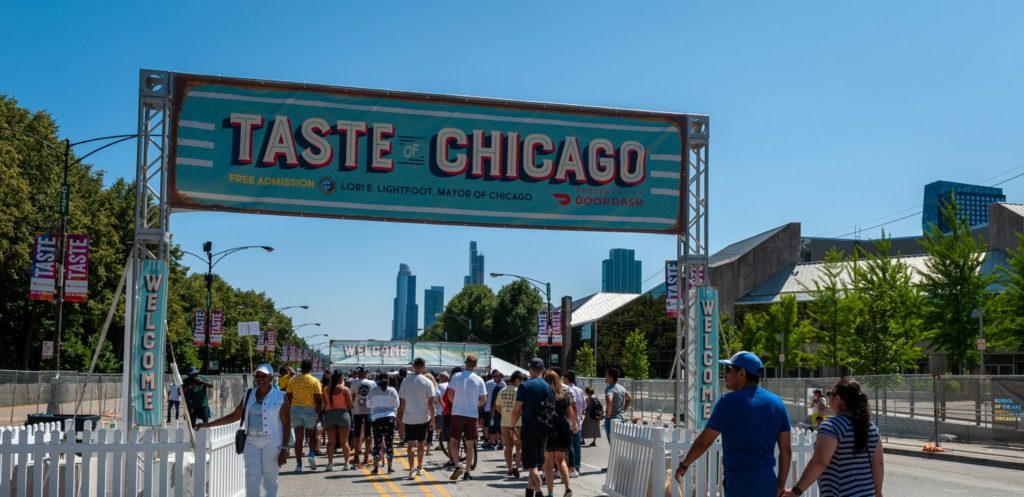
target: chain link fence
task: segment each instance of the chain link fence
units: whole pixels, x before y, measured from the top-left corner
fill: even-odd
[[[95,374],[90,376],[76,372],[61,372],[59,376],[53,371],[28,371],[0,370],[0,425],[23,425],[29,415],[47,412],[59,403],[61,412],[65,414],[74,413],[80,396],[82,403],[78,410],[79,414],[100,415],[104,420],[121,417],[122,374]],[[219,417],[225,415],[239,403],[249,383],[247,375],[218,375],[206,377],[214,384],[208,395],[212,416]],[[173,381],[171,375],[166,375],[164,381],[167,386]],[[185,408],[183,398],[181,409]]]
[[[870,401],[874,420],[886,442],[919,448],[926,442],[937,442],[944,447],[954,447],[957,452],[1020,462],[1024,460],[1024,411],[1021,406],[1024,395],[1024,376],[970,376],[883,375],[854,377],[861,384]],[[619,381],[634,398],[626,417],[650,421],[670,422],[673,414],[674,382],[670,380],[633,380],[625,378]],[[760,386],[779,395],[787,406],[793,426],[811,428],[811,400],[814,390],[828,391],[839,378],[765,378]],[[580,388],[590,386],[604,404],[604,378],[580,378]],[[678,387],[680,400],[685,396],[681,382]],[[720,391],[727,393],[723,383]]]

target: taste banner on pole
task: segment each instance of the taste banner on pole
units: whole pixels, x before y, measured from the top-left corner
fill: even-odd
[[[548,345],[548,334],[550,331],[551,337],[551,346],[563,346],[562,327],[562,314],[560,310],[558,311],[553,311],[550,326],[550,330],[548,330],[548,323],[546,311],[542,311],[538,313],[538,338],[537,345],[543,347]]]
[[[222,335],[223,315],[222,311],[218,310],[212,310],[211,315],[210,329],[211,333],[210,342],[211,347],[220,347],[223,343]]]
[[[90,236],[81,234],[66,234],[65,267],[64,298],[65,302],[84,302],[88,300],[88,274],[90,254],[89,250]]]
[[[31,270],[29,300],[44,300],[51,301],[55,299],[56,289],[57,242],[58,236],[53,233],[37,233],[33,251]]]
[[[679,290],[679,285],[677,265],[677,260],[665,260],[665,267],[666,303],[666,317],[675,318],[677,313]]]
[[[205,311],[196,311],[194,315],[194,337],[193,344],[196,346],[204,346],[205,344],[206,325],[205,316]]]
[[[269,353],[275,352],[276,342],[276,329],[268,329],[264,344],[264,350]]]

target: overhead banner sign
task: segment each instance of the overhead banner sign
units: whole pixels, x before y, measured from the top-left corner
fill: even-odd
[[[685,131],[688,115],[370,90],[175,74],[169,180],[171,206],[179,208],[426,223],[557,229],[678,233],[683,229]]]
[[[412,343],[403,341],[384,341],[330,340],[330,358],[333,365],[354,365],[395,364],[409,364],[413,361],[412,352]]]
[[[167,299],[167,266],[165,261],[148,259],[142,261],[138,274],[138,299],[134,304],[136,308],[136,320],[134,346],[132,363],[133,405],[136,423],[141,426],[159,426],[162,422],[164,363],[164,347],[166,336],[165,322]]]
[[[56,291],[56,279],[58,252],[57,254],[58,240],[57,233],[37,233],[33,251],[31,270],[29,300],[54,300]]]
[[[260,336],[260,329],[259,322],[239,322],[237,325],[237,332],[239,337],[248,336]]]
[[[677,265],[677,261],[673,260],[665,260],[665,267],[666,303],[666,316],[672,318],[676,317],[678,305],[679,286]]]
[[[68,234],[66,237],[64,297],[65,302],[84,302],[88,300],[88,289],[89,245],[90,239],[88,235],[76,234]]]
[[[487,344],[477,344],[457,342],[418,342],[413,345],[413,356],[424,359],[428,367],[442,367],[446,368],[464,365],[465,359],[469,354],[477,357],[477,369],[489,369],[491,362],[491,346]]]

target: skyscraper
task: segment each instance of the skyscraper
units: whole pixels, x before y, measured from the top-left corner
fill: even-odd
[[[942,211],[952,201],[954,194],[960,210],[960,215],[966,217],[971,227],[988,224],[988,205],[994,202],[1005,202],[1006,198],[1001,188],[997,188],[944,181],[936,181],[925,186],[922,216],[922,227],[924,231],[929,231],[932,224],[936,225],[944,232],[950,231],[950,227],[942,217]]]
[[[415,302],[416,288],[416,277],[412,274],[408,265],[403,263],[400,267],[397,277],[396,286],[396,296],[394,300],[394,310],[392,326],[392,340],[412,340],[417,336],[418,320],[418,307]]]
[[[440,286],[433,286],[424,291],[424,315],[423,325],[424,329],[428,329],[437,319],[437,315],[444,311],[444,287]]]
[[[642,261],[635,260],[635,250],[618,248],[610,250],[609,259],[602,261],[602,292],[621,293],[641,293]]]
[[[484,285],[484,256],[478,253],[476,241],[470,241],[469,264],[469,275],[464,277],[464,286],[469,285]]]

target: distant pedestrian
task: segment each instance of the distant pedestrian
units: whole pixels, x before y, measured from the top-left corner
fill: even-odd
[[[211,416],[208,397],[208,389],[212,388],[213,384],[206,378],[200,375],[198,369],[194,367],[190,367],[186,374],[187,376],[183,383],[182,388],[185,398],[186,406],[193,428],[200,422],[208,423]]]
[[[167,398],[168,405],[167,412],[167,423],[169,424],[171,420],[171,410],[173,407],[174,413],[174,419],[178,420],[180,416],[180,387],[176,384],[172,382],[168,387]]]
[[[359,454],[363,454],[363,465],[367,465],[372,441],[372,433],[370,420],[369,393],[377,385],[367,378],[367,369],[363,366],[357,366],[354,371],[354,378],[348,383],[354,397],[354,402],[352,410],[353,420],[353,454],[350,464],[354,466],[359,464]]]
[[[429,456],[432,455],[433,443],[435,439],[435,435],[441,427],[442,423],[441,414],[440,390],[436,379],[432,372],[428,372],[423,375],[433,384],[434,411],[431,415],[434,422],[429,428],[427,433],[426,448],[425,455]]]
[[[507,470],[507,476],[512,476],[516,478],[520,476],[519,468],[522,464],[522,450],[520,430],[521,420],[516,424],[512,424],[512,415],[515,405],[518,387],[526,377],[519,371],[514,371],[509,380],[506,387],[495,396],[493,411],[500,416],[502,443]]]
[[[610,438],[613,420],[623,421],[625,410],[628,410],[632,402],[632,398],[630,394],[619,382],[621,374],[619,369],[613,367],[606,369],[605,380],[606,385],[605,392],[605,406],[606,412],[604,421],[605,435],[610,444]]]
[[[351,426],[351,409],[354,402],[352,392],[345,384],[343,375],[341,371],[334,371],[327,386],[324,388],[323,399],[325,406],[323,425],[328,437],[327,446],[327,471],[333,470],[333,462],[336,448],[340,442],[343,456],[341,470],[349,470],[348,459],[350,455],[349,434]]]
[[[478,418],[479,408],[486,404],[486,392],[484,380],[473,372],[477,365],[477,359],[475,355],[467,355],[464,362],[465,369],[452,377],[445,395],[452,403],[452,416],[448,452],[450,460],[456,467],[451,479],[456,480],[461,475],[464,480],[472,480],[471,469],[476,456],[475,443],[478,437]],[[465,446],[467,467],[462,467],[459,463],[458,458],[460,438],[464,441]]]
[[[549,423],[554,417],[554,396],[551,387],[542,378],[545,369],[544,362],[538,358],[533,358],[528,366],[530,379],[518,387],[511,423],[515,426],[522,419],[522,466],[529,472],[526,493],[526,497],[543,497],[542,483],[539,471],[544,463],[544,456],[550,430]]]
[[[320,381],[311,374],[312,368],[312,360],[306,359],[301,362],[301,373],[289,380],[286,394],[291,405],[291,424],[294,431],[295,441],[296,472],[302,472],[303,441],[307,441],[309,446],[308,460],[310,470],[317,470],[315,454],[318,450],[317,424],[323,413],[322,385]]]
[[[571,389],[562,383],[559,374],[554,371],[549,371],[544,375],[544,379],[554,392],[555,422],[554,429],[549,436],[545,449],[544,469],[547,488],[549,496],[553,495],[554,474],[552,470],[557,469],[565,487],[565,497],[570,497],[572,493],[570,476],[566,462],[566,456],[572,444],[573,434],[579,430],[576,413],[575,403]]]
[[[277,497],[279,468],[287,462],[289,437],[288,427],[290,423],[289,404],[284,392],[272,386],[273,368],[268,364],[261,364],[254,373],[254,388],[248,390],[244,398],[234,410],[226,416],[208,424],[201,424],[196,428],[209,428],[235,423],[241,421],[246,432],[246,437],[243,455],[246,497],[260,497],[260,489],[261,483],[267,497]]]
[[[584,391],[586,395],[586,406],[585,411],[587,414],[584,418],[581,434],[582,439],[592,439],[592,442],[587,446],[592,447],[596,447],[596,440],[600,437],[601,429],[601,423],[603,420],[605,412],[602,405],[595,395],[594,389],[588,386]]]
[[[405,427],[405,434],[408,447],[409,471],[408,478],[413,480],[417,476],[424,476],[423,459],[426,448],[426,433],[434,428],[434,403],[435,389],[433,384],[425,375],[425,360],[417,357],[413,362],[413,375],[407,377],[402,381],[399,393],[400,400],[401,422]]]
[[[280,390],[286,391],[290,379],[294,376],[294,372],[292,368],[288,366],[281,366],[279,369],[279,376],[277,380],[277,385]]]
[[[446,394],[450,379],[449,373],[443,371],[438,375],[439,382],[438,386],[439,392],[441,418],[439,442],[438,449],[447,456],[447,450],[444,443],[450,439],[451,407],[451,403],[447,398]],[[450,459],[444,463],[443,469],[454,469],[455,466]]]
[[[576,375],[574,371],[569,370],[564,373],[563,377],[564,383],[569,389],[574,403],[577,429],[572,434],[571,444],[567,455],[570,477],[575,478],[579,477],[579,473],[582,469],[581,463],[582,451],[582,425],[587,413],[586,409],[587,403],[584,391],[576,385]]]
[[[812,411],[811,417],[812,429],[817,430],[818,428],[824,420],[826,415],[829,411],[827,402],[820,389],[815,389],[812,394],[812,397],[810,402]]]
[[[373,473],[378,474],[381,463],[386,462],[388,474],[393,472],[393,441],[397,424],[397,415],[400,402],[399,394],[391,385],[387,374],[379,374],[376,386],[370,391],[368,402],[371,410],[370,419],[373,435]]]
[[[795,485],[785,493],[786,497],[799,496],[817,480],[821,497],[873,497],[882,495],[884,474],[883,449],[877,426],[872,422],[868,399],[858,382],[850,379],[840,379],[827,394],[833,410],[837,415],[826,420],[819,426],[812,457]]]
[[[690,465],[702,456],[721,433],[722,441],[725,497],[777,497],[783,493],[792,458],[789,415],[780,397],[758,386],[763,371],[761,360],[753,353],[740,351],[727,360],[718,361],[725,366],[725,385],[731,392],[722,396],[714,406],[709,420],[675,471],[675,479],[680,480]],[[775,450],[778,445],[778,475],[775,474]]]
[[[487,438],[482,448],[488,450],[501,448],[499,437],[500,435],[500,419],[494,419],[494,413],[493,408],[494,404],[495,394],[506,387],[508,385],[503,381],[504,375],[498,369],[492,370],[489,378],[485,383],[485,390],[487,393],[487,400],[485,405],[482,409],[483,429],[486,434]]]

